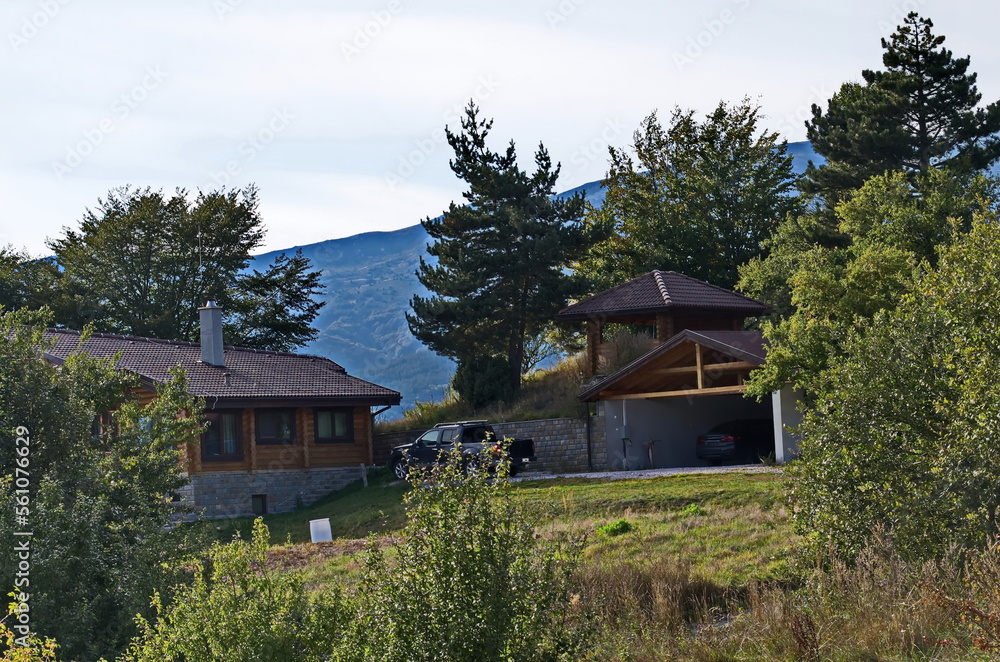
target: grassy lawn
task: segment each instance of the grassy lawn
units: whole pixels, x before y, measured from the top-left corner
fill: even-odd
[[[722,586],[739,586],[754,580],[784,579],[789,551],[794,538],[785,504],[781,473],[681,475],[639,480],[553,479],[513,483],[514,497],[523,504],[543,535],[568,534],[585,537],[584,564],[597,566],[657,564],[668,558],[690,564],[691,572]],[[357,566],[357,556],[364,544],[359,540],[371,535],[390,535],[404,523],[402,498],[409,486],[393,481],[386,471],[373,472],[367,488],[358,483],[331,495],[303,511],[264,517],[276,544],[275,554],[306,570],[316,582],[349,577]],[[309,519],[330,518],[335,542],[323,545],[302,544],[309,542]],[[237,532],[248,538],[252,519],[210,522],[219,538],[227,541]],[[600,525],[625,518],[633,527],[623,535],[609,537],[595,532]]]

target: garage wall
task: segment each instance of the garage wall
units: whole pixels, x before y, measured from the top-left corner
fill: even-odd
[[[772,419],[772,402],[759,403],[735,394],[653,400],[618,400],[605,402],[607,451],[608,463],[612,469],[634,469],[651,467],[646,443],[653,440],[652,468],[707,466],[695,456],[695,438],[715,425],[731,420],[751,418]],[[623,453],[622,429],[626,416],[631,444],[625,446]]]

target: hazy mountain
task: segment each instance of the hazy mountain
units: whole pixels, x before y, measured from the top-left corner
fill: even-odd
[[[415,274],[429,238],[418,224],[392,232],[373,232],[286,249],[256,256],[256,260],[266,263],[282,252],[293,252],[299,247],[322,274],[327,303],[315,323],[321,335],[301,351],[329,357],[345,367],[351,374],[400,391],[405,409],[415,402],[440,399],[451,378],[454,368],[454,363],[433,353],[410,335],[404,316],[413,294],[427,295]],[[789,144],[797,174],[803,172],[809,160],[820,161],[807,142]],[[560,197],[582,192],[590,203],[598,207],[604,202],[604,188],[598,180],[564,192]],[[420,218],[420,210],[415,210],[414,217]]]

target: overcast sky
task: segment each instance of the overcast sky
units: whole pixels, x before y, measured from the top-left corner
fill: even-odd
[[[812,102],[823,102],[844,82],[881,65],[880,37],[887,36],[910,8],[932,18],[956,55],[970,55],[985,99],[1000,99],[1000,49],[996,48],[995,4],[977,0],[841,0],[837,2],[793,0],[508,0],[501,2],[410,0],[171,0],[162,2],[98,0],[5,0],[0,4],[3,135],[0,151],[0,242],[46,254],[45,240],[78,223],[83,211],[114,187],[125,185],[194,190],[258,184],[269,250],[370,231],[402,228],[441,211],[464,190],[449,168],[443,125],[457,127],[460,110],[472,97],[494,121],[494,147],[514,139],[525,167],[540,140],[564,166],[558,188],[565,190],[604,176],[608,144],[624,147],[641,119],[655,108],[665,117],[675,105],[707,112],[721,100],[737,101],[748,94],[762,106],[767,126],[793,141],[804,140],[803,121]]]

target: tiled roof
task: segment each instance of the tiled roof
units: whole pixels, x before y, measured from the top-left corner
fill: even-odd
[[[764,303],[737,293],[673,271],[654,270],[627,282],[616,286],[567,307],[560,311],[556,317],[569,320],[623,314],[666,312],[674,310],[706,310],[738,313],[748,316],[757,316],[771,313],[771,308]]]
[[[170,369],[179,365],[185,369],[191,394],[211,398],[233,398],[238,399],[329,398],[371,400],[373,404],[399,404],[399,392],[348,375],[344,368],[329,359],[310,355],[224,347],[225,366],[213,366],[200,362],[200,344],[194,343],[105,334],[93,334],[81,345],[79,331],[47,330],[46,336],[55,343],[45,353],[56,359],[64,359],[79,350],[95,357],[104,358],[120,354],[117,367],[137,374],[151,382],[161,383],[168,379]]]

